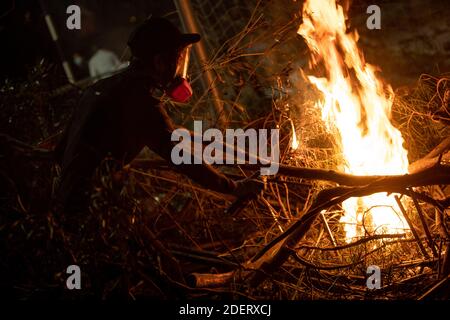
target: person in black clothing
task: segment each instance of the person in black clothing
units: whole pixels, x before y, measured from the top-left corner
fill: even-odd
[[[160,100],[152,96],[152,91],[156,89],[166,90],[174,81],[181,54],[186,47],[200,40],[200,34],[183,34],[167,20],[162,18],[150,18],[133,32],[128,42],[133,57],[129,67],[116,75],[99,81],[85,91],[74,114],[63,139],[58,147],[61,172],[59,187],[56,193],[56,202],[59,209],[74,210],[88,206],[91,177],[95,170],[106,156],[110,155],[125,165],[129,163],[139,154],[143,147],[147,146],[165,159],[171,164],[171,151],[175,143],[170,140],[174,126]],[[220,192],[238,195],[249,190],[248,180],[233,181],[207,164],[200,165],[178,165],[174,167],[205,187]]]

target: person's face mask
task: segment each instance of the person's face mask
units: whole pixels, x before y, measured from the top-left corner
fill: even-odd
[[[187,73],[189,62],[190,45],[180,53],[174,78],[169,85],[166,90],[167,95],[173,100],[177,102],[184,103],[188,101],[192,97],[193,91],[187,79]]]

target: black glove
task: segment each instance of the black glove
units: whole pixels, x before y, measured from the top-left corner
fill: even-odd
[[[264,184],[262,181],[252,178],[254,177],[251,177],[236,181],[236,187],[233,193],[233,195],[239,198],[243,198],[251,196],[255,196],[259,195],[262,190],[264,190]]]

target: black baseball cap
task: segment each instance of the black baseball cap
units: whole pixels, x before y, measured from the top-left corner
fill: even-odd
[[[176,50],[180,50],[191,44],[198,42],[201,38],[199,34],[195,33],[181,33],[179,29],[168,20],[164,18],[157,17],[153,17],[148,19],[135,29],[130,36],[128,42],[132,55],[138,58],[145,58],[152,54],[159,53],[168,52]]]

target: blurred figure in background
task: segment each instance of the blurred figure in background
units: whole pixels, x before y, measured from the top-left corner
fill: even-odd
[[[89,73],[90,77],[94,77],[98,79],[102,79],[112,75],[113,73],[121,68],[122,64],[121,62],[115,53],[109,50],[102,48],[98,48],[94,46],[92,51],[95,52],[89,60],[88,64],[89,68]]]

